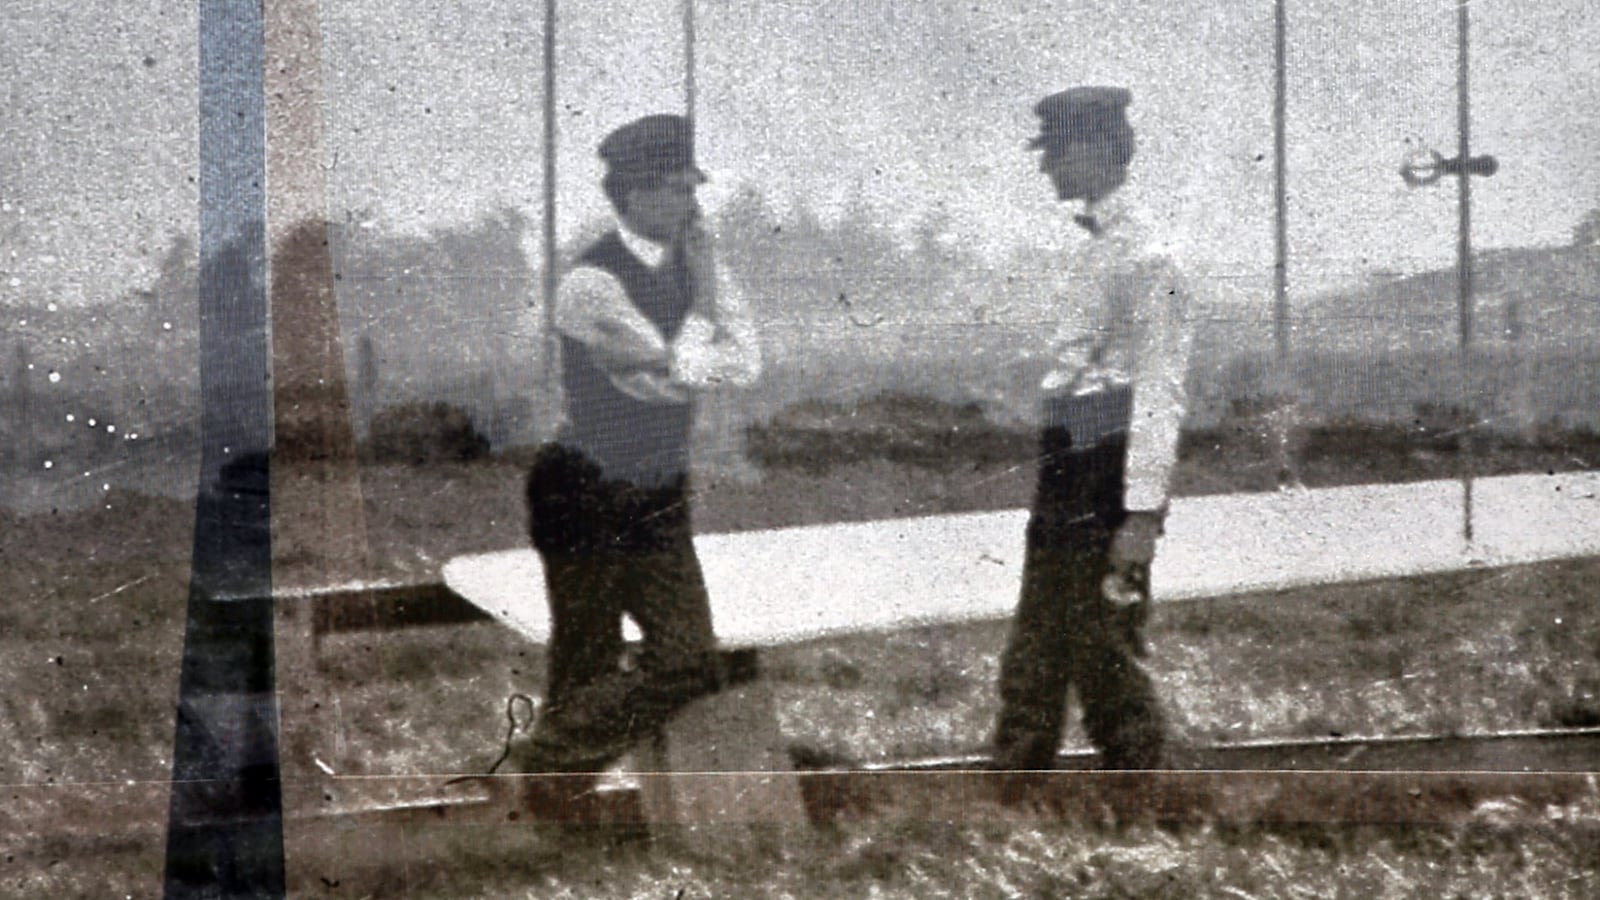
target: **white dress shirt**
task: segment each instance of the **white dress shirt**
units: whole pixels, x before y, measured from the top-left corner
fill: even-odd
[[[721,386],[750,386],[759,376],[763,365],[754,327],[737,286],[719,265],[712,309],[691,308],[677,336],[669,343],[659,329],[629,299],[621,284],[609,272],[581,263],[577,257],[607,230],[602,227],[585,229],[586,238],[573,243],[560,271],[555,310],[556,327],[561,333],[588,346],[618,389],[640,400],[667,403],[688,403],[692,392]],[[667,262],[669,248],[638,236],[619,224],[614,226],[625,246],[648,267],[658,268]]]
[[[1099,234],[1084,233],[1082,243],[1065,270],[1063,283],[1057,294],[1061,319],[1051,347],[1054,364],[1041,385],[1046,395],[1087,394],[1110,387],[1132,386],[1133,398],[1125,475],[1125,507],[1136,512],[1165,508],[1187,396],[1185,387],[1191,342],[1188,314],[1190,290],[1172,256],[1155,246],[1120,191],[1084,211],[1096,221]]]

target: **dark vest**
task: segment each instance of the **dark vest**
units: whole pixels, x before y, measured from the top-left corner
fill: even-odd
[[[641,402],[616,389],[582,342],[562,336],[563,382],[567,419],[560,441],[580,450],[601,466],[606,479],[623,479],[646,487],[667,486],[688,473],[692,404],[664,404]],[[658,270],[651,269],[629,250],[616,232],[608,233],[580,255],[579,264],[597,268],[616,278],[632,303],[658,328],[669,343],[677,337],[692,303],[687,272],[675,250]]]

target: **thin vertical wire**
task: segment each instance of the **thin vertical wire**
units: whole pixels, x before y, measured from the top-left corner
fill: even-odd
[[[550,407],[554,410],[558,394],[559,344],[555,321],[557,278],[556,187],[556,0],[546,0],[543,42],[544,81],[543,86],[543,263],[541,290],[543,306],[543,387]]]
[[[1276,0],[1274,27],[1274,202],[1275,206],[1274,229],[1275,256],[1273,294],[1274,339],[1273,400],[1273,436],[1278,456],[1278,481],[1281,488],[1296,482],[1295,463],[1290,447],[1289,432],[1294,426],[1297,399],[1291,385],[1293,380],[1289,325],[1289,304],[1287,286],[1287,151],[1286,130],[1287,96],[1286,0]]]
[[[1473,538],[1473,488],[1471,451],[1476,417],[1470,406],[1470,351],[1473,320],[1473,295],[1470,235],[1471,205],[1469,159],[1470,136],[1469,81],[1469,0],[1458,0],[1457,12],[1458,38],[1458,166],[1459,213],[1457,245],[1460,390],[1462,414],[1470,417],[1463,432],[1460,453],[1463,489],[1463,538],[1469,545]]]
[[[685,116],[689,123],[690,137],[691,159],[694,159],[694,130],[696,107],[696,85],[695,80],[696,70],[695,47],[695,7],[694,0],[683,0],[683,22],[685,65]]]
[[[1276,355],[1280,365],[1286,364],[1289,352],[1287,282],[1286,133],[1286,25],[1285,0],[1276,0],[1275,23],[1274,146],[1275,254],[1274,287],[1274,330]]]

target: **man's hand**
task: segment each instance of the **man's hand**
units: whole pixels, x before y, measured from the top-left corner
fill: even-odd
[[[692,307],[694,312],[709,319],[715,324],[717,317],[717,286],[714,241],[698,213],[684,231],[682,248],[684,264],[688,271],[693,294]]]
[[[1133,565],[1149,566],[1154,558],[1156,542],[1163,532],[1164,516],[1158,512],[1137,511],[1130,512],[1114,536],[1110,551],[1110,561],[1114,570],[1124,570]]]
[[[1109,553],[1110,571],[1103,583],[1102,588],[1108,599],[1118,606],[1127,606],[1148,599],[1150,567],[1154,557],[1155,543],[1162,533],[1164,518],[1160,512],[1130,512],[1114,536]]]
[[[1135,655],[1144,656],[1146,651],[1142,631],[1150,611],[1150,566],[1153,561],[1156,541],[1163,532],[1164,513],[1139,511],[1129,513],[1113,539],[1109,555],[1110,571],[1101,584],[1103,595],[1114,607],[1114,619]]]

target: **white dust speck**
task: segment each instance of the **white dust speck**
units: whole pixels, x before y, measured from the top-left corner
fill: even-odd
[[[171,321],[165,321],[162,326],[164,330],[170,331],[173,327]]]
[[[61,380],[61,376],[59,372],[52,370],[48,375],[48,380],[52,383],[59,383]]]
[[[70,413],[65,415],[65,420],[70,423],[75,421],[75,415]]]
[[[47,304],[46,310],[50,312],[54,312],[58,311],[58,307],[55,302],[51,302]]]
[[[45,460],[43,464],[44,469],[49,469],[53,468],[53,461],[49,460]]]
[[[103,491],[109,491],[110,487],[109,483],[103,483],[102,488]]]
[[[98,424],[94,418],[87,419],[87,426],[94,427]]]
[[[115,433],[116,429],[113,424],[108,424],[106,427],[106,431],[109,433]]]

